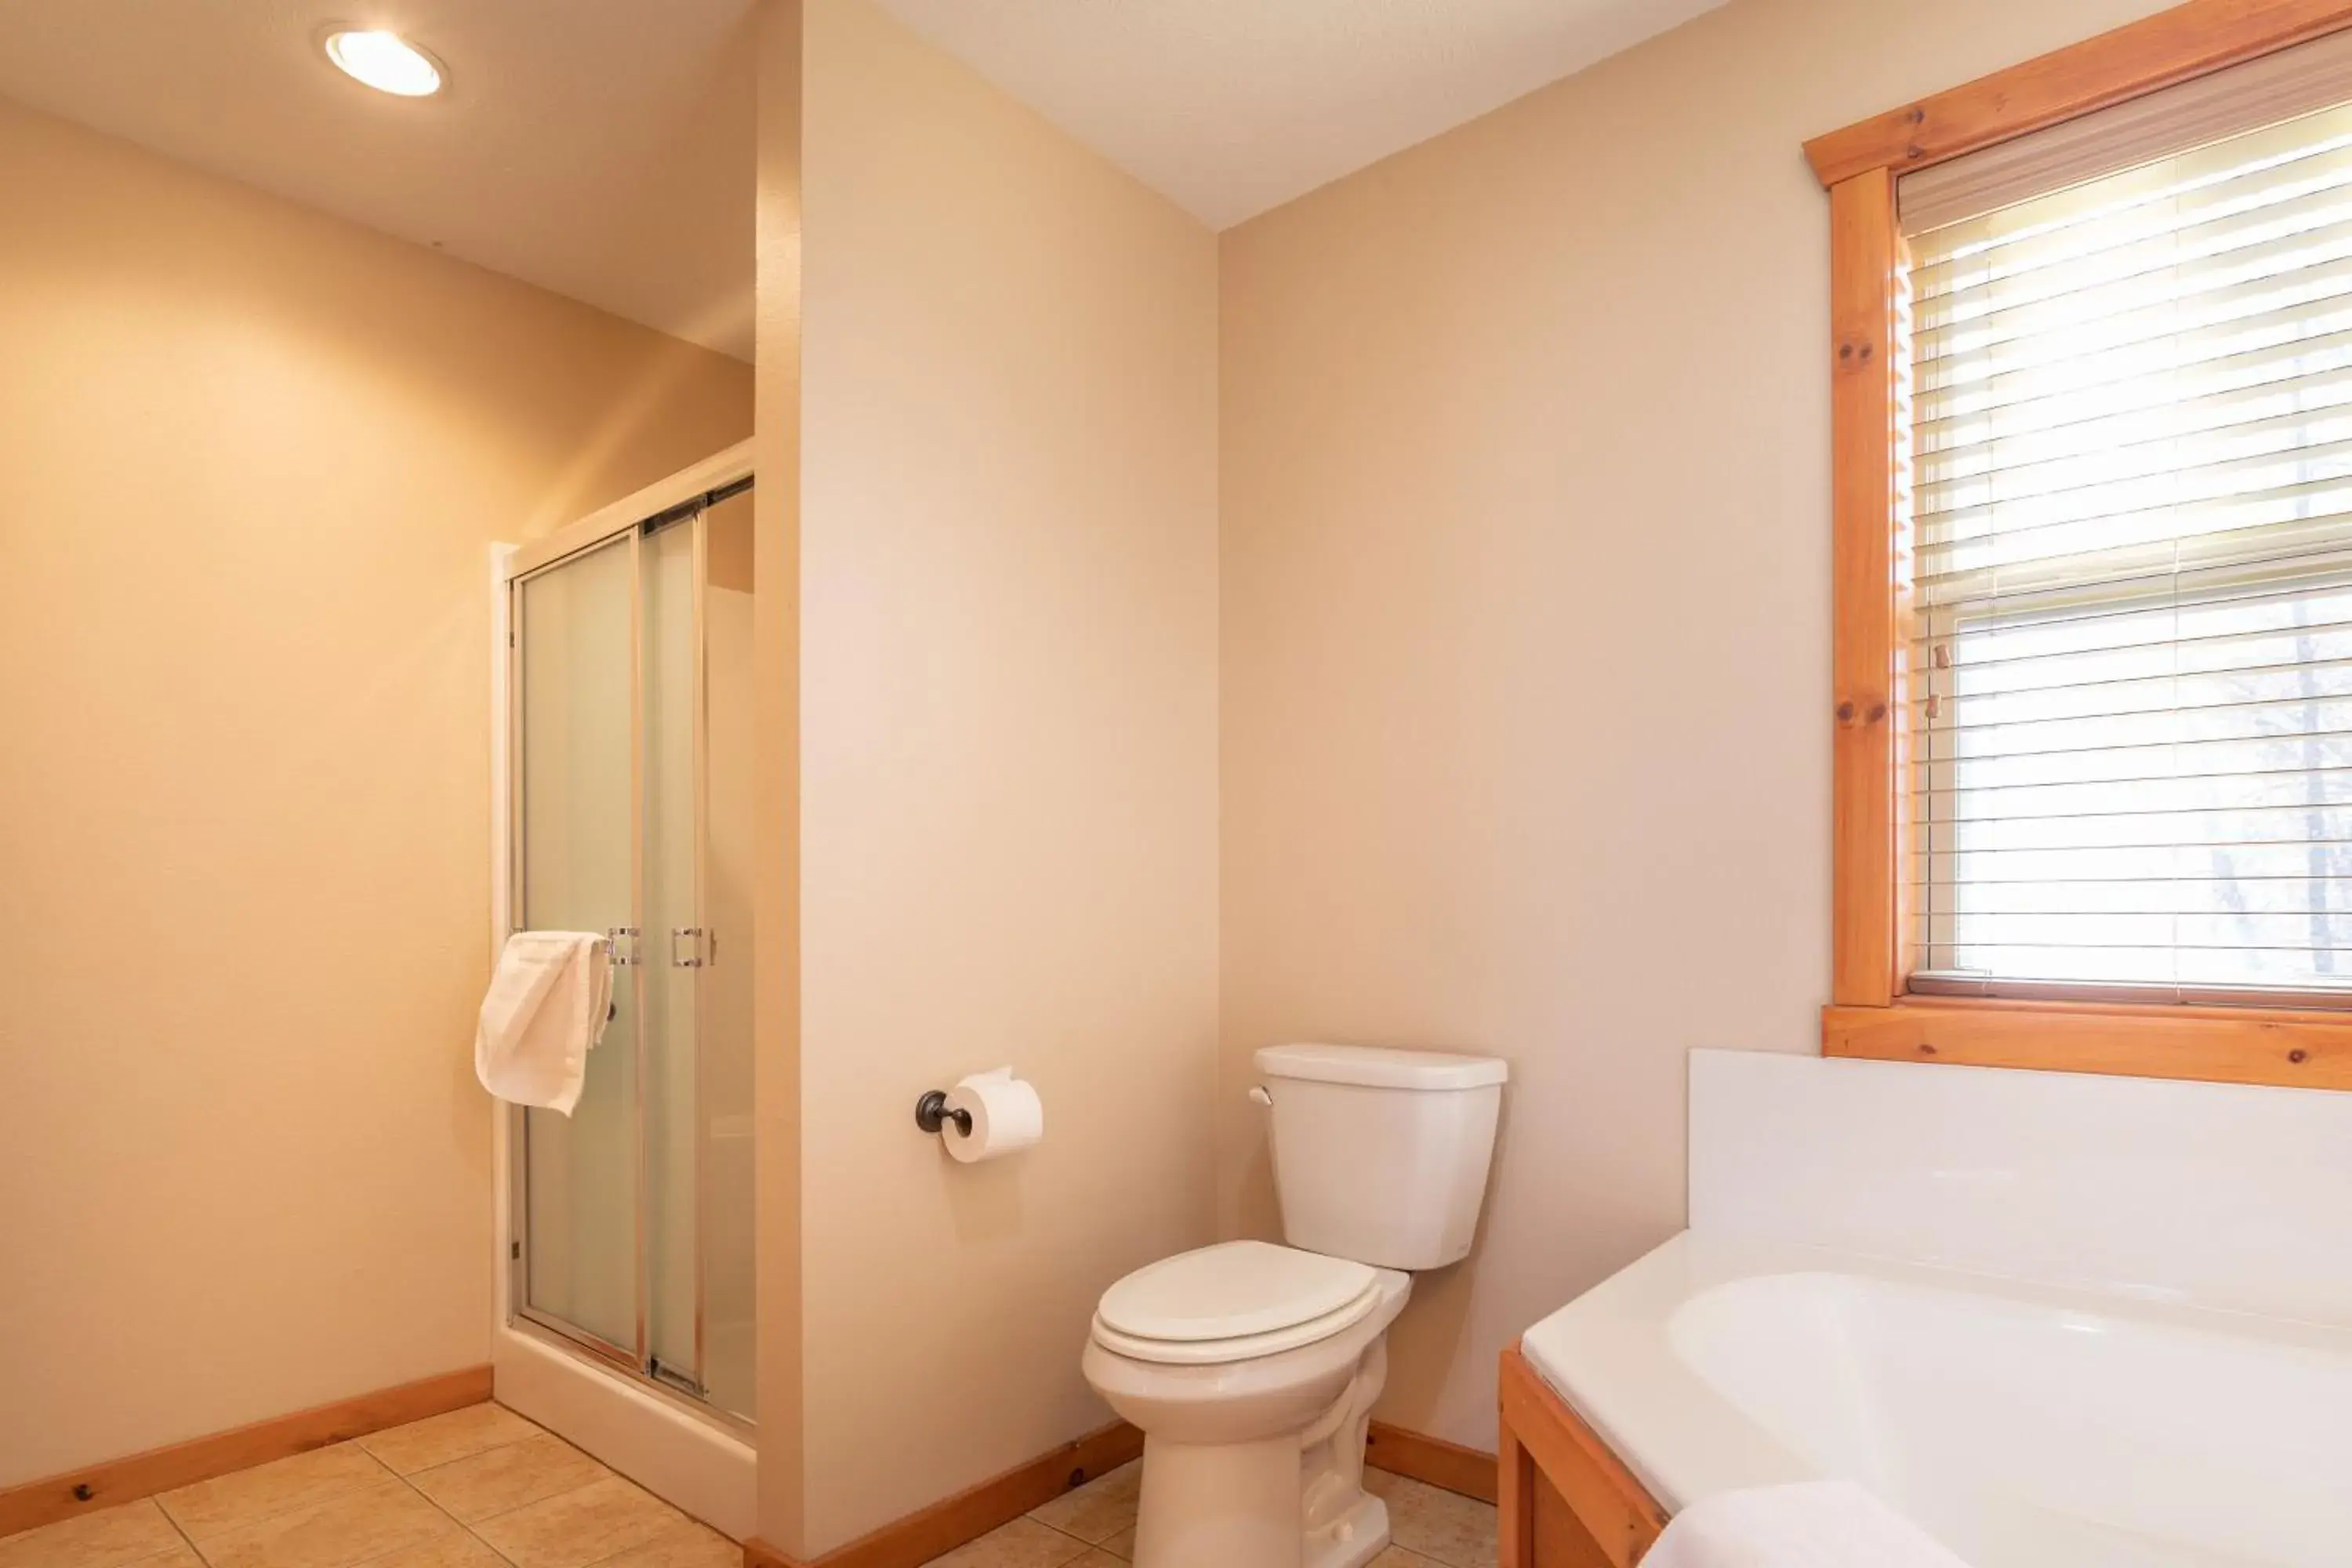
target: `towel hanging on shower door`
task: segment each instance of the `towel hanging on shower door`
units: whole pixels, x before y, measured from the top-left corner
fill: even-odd
[[[602,1037],[611,1007],[612,976],[607,939],[595,933],[527,931],[512,933],[502,950],[479,1014],[475,1051],[478,1078],[493,1096],[513,1103],[552,1109],[569,1117],[581,1096],[588,1053]]]

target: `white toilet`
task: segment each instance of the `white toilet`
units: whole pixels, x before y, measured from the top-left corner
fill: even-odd
[[[1444,1268],[1468,1253],[1483,1197],[1507,1064],[1496,1058],[1337,1046],[1266,1047],[1255,1058],[1265,1083],[1251,1096],[1271,1107],[1271,1145],[1286,1246],[1240,1240],[1181,1254],[1130,1273],[1102,1296],[1082,1365],[1089,1384],[1146,1437],[1135,1568],[1360,1568],[1388,1542],[1386,1505],[1360,1485],[1369,1415],[1386,1378],[1385,1333],[1411,1293],[1410,1272]]]

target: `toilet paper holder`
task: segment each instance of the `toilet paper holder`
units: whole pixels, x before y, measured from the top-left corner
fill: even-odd
[[[968,1110],[949,1108],[947,1091],[933,1089],[925,1092],[919,1098],[915,1111],[915,1122],[923,1132],[930,1134],[940,1133],[944,1123],[952,1121],[960,1135],[970,1137],[972,1128],[971,1116]]]

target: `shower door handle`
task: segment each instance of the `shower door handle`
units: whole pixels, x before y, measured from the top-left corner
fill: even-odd
[[[682,927],[670,930],[670,963],[673,967],[690,968],[704,966],[706,960],[703,953],[702,942],[706,933],[703,927]],[[688,940],[688,951],[686,956],[679,956],[679,943],[681,937]]]

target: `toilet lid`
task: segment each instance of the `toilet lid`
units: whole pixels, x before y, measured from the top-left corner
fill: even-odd
[[[1284,1330],[1339,1312],[1372,1291],[1378,1276],[1368,1265],[1256,1241],[1235,1241],[1183,1253],[1137,1270],[1111,1287],[1100,1300],[1097,1317],[1118,1333],[1145,1340],[1197,1342],[1238,1339]]]

